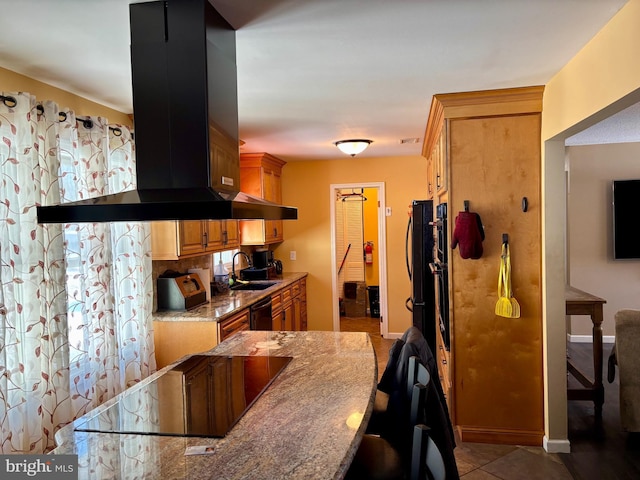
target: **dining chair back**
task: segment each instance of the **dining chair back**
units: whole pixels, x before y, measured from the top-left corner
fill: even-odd
[[[400,450],[386,439],[376,435],[365,434],[348,471],[345,477],[348,480],[362,479],[375,480],[402,480],[407,479],[412,453]],[[410,418],[412,422],[422,418],[426,401],[427,386],[422,384],[415,384],[412,389]],[[416,424],[412,424],[410,428],[402,433],[411,437],[411,428]]]
[[[410,480],[446,480],[446,475],[444,461],[441,453],[429,434],[431,429],[425,425],[419,424],[414,427],[412,449],[412,454],[410,476]]]

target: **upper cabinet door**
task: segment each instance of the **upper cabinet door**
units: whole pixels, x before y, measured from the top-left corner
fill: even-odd
[[[191,221],[163,221],[151,222],[152,260],[174,260],[212,253],[217,251],[230,250],[239,246],[239,232],[237,220],[210,220],[206,221],[195,220]]]
[[[241,191],[280,205],[282,201],[282,186],[281,179],[282,167],[287,163],[267,153],[256,153],[254,154],[241,154],[240,165]],[[283,233],[283,220],[241,220],[240,225],[240,240],[242,245],[262,245],[281,242],[284,240]]]
[[[446,120],[442,126],[441,131],[433,151],[434,160],[433,165],[435,169],[435,180],[436,192],[439,194],[447,191],[447,184],[448,180],[447,144],[446,138],[447,132],[447,123]]]
[[[203,253],[205,249],[204,245],[205,233],[203,222],[198,220],[194,221],[178,221],[178,230],[179,246],[178,255],[186,255],[196,253]]]

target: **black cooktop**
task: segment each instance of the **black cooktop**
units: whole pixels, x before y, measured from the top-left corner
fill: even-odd
[[[223,437],[242,416],[291,360],[291,357],[251,356],[217,356],[195,355],[181,363],[136,392],[122,397],[120,401],[93,417],[76,426],[77,431],[148,434],[155,435]]]

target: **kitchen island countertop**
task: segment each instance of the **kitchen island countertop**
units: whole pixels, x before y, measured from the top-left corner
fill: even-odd
[[[272,286],[263,290],[230,290],[226,292],[213,295],[211,301],[198,307],[185,311],[157,311],[153,313],[153,321],[220,321],[272,294],[279,290],[284,288],[307,276],[307,272],[291,272],[283,274],[277,278],[261,281],[253,281],[250,283],[276,283]]]
[[[88,432],[75,431],[74,427],[90,417],[97,416],[115,403],[121,423],[140,421],[140,409],[146,409],[144,418],[153,418],[153,398],[145,405],[129,405],[132,395],[177,364],[166,367],[57,432],[55,454],[79,454],[78,478],[123,479],[306,479],[325,480],[344,476],[357,450],[372,410],[377,380],[377,362],[369,335],[361,332],[282,332],[244,331],[235,335],[205,354],[210,355],[251,355],[292,357],[291,362],[246,412],[224,438],[194,437]],[[199,455],[184,455],[188,446],[209,447],[214,453]]]

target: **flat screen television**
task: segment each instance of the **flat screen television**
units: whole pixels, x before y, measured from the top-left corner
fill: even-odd
[[[637,232],[638,227],[637,222],[640,210],[640,180],[613,180],[613,241],[614,259],[636,259],[640,258],[640,238]]]

